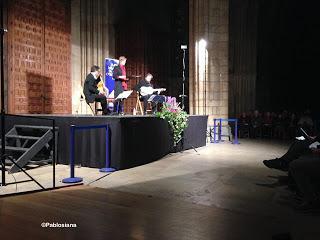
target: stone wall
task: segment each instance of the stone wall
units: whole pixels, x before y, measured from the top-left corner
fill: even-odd
[[[93,65],[98,65],[104,70],[104,59],[107,57],[114,57],[114,40],[112,16],[109,14],[113,8],[111,0],[71,0],[71,33],[72,53],[71,60],[72,64],[71,66],[72,88],[72,112],[80,114],[91,114],[85,101],[81,101],[80,95],[82,91],[83,84],[86,76],[90,71],[90,67]]]
[[[189,3],[189,60],[189,101],[191,114],[206,114],[210,116],[209,121],[213,118],[220,117],[224,118],[228,117],[228,50],[229,0],[190,0]],[[201,41],[202,38],[205,42]]]

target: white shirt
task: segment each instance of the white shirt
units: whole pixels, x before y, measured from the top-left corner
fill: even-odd
[[[96,74],[96,72],[91,72],[91,74],[95,77],[93,78],[97,79]]]

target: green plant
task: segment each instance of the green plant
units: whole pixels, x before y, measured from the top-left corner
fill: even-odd
[[[174,145],[175,147],[177,144],[181,139],[183,131],[186,129],[187,125],[188,117],[187,113],[180,108],[178,104],[174,103],[173,105],[167,102],[163,104],[163,105],[160,112],[157,113],[157,117],[164,119],[167,121],[173,133],[173,137]]]

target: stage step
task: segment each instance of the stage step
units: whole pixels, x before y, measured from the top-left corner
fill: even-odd
[[[37,140],[41,138],[39,137],[29,136],[19,135],[7,135],[6,138],[13,138],[24,139]]]
[[[52,127],[48,126],[19,125],[14,125],[12,129],[7,132],[6,137],[6,152],[11,153],[10,155],[20,167],[23,167],[29,163],[35,164],[38,162],[33,158],[45,147],[50,147],[49,142],[53,139]],[[20,169],[10,161],[6,161],[6,164],[11,164],[7,172],[12,173],[18,172]],[[48,159],[46,160],[41,157],[38,161],[39,165],[43,165],[46,161],[48,163],[52,162],[52,159]],[[56,127],[56,132],[58,129]],[[57,133],[56,138],[57,140]]]
[[[5,146],[5,150],[8,151],[13,151],[24,152],[28,150],[30,148],[17,147],[9,146]],[[1,144],[0,146],[0,150],[2,148]]]
[[[41,126],[25,125],[16,125],[13,127],[17,128],[21,128],[32,129],[37,129],[50,130],[53,128],[49,126]]]

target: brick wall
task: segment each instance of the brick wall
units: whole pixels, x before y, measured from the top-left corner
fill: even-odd
[[[71,113],[71,92],[70,69],[70,57],[71,53],[70,42],[70,10],[67,3],[61,0],[18,0],[14,1],[8,1],[8,61],[7,65],[8,73],[8,107],[9,113]]]

